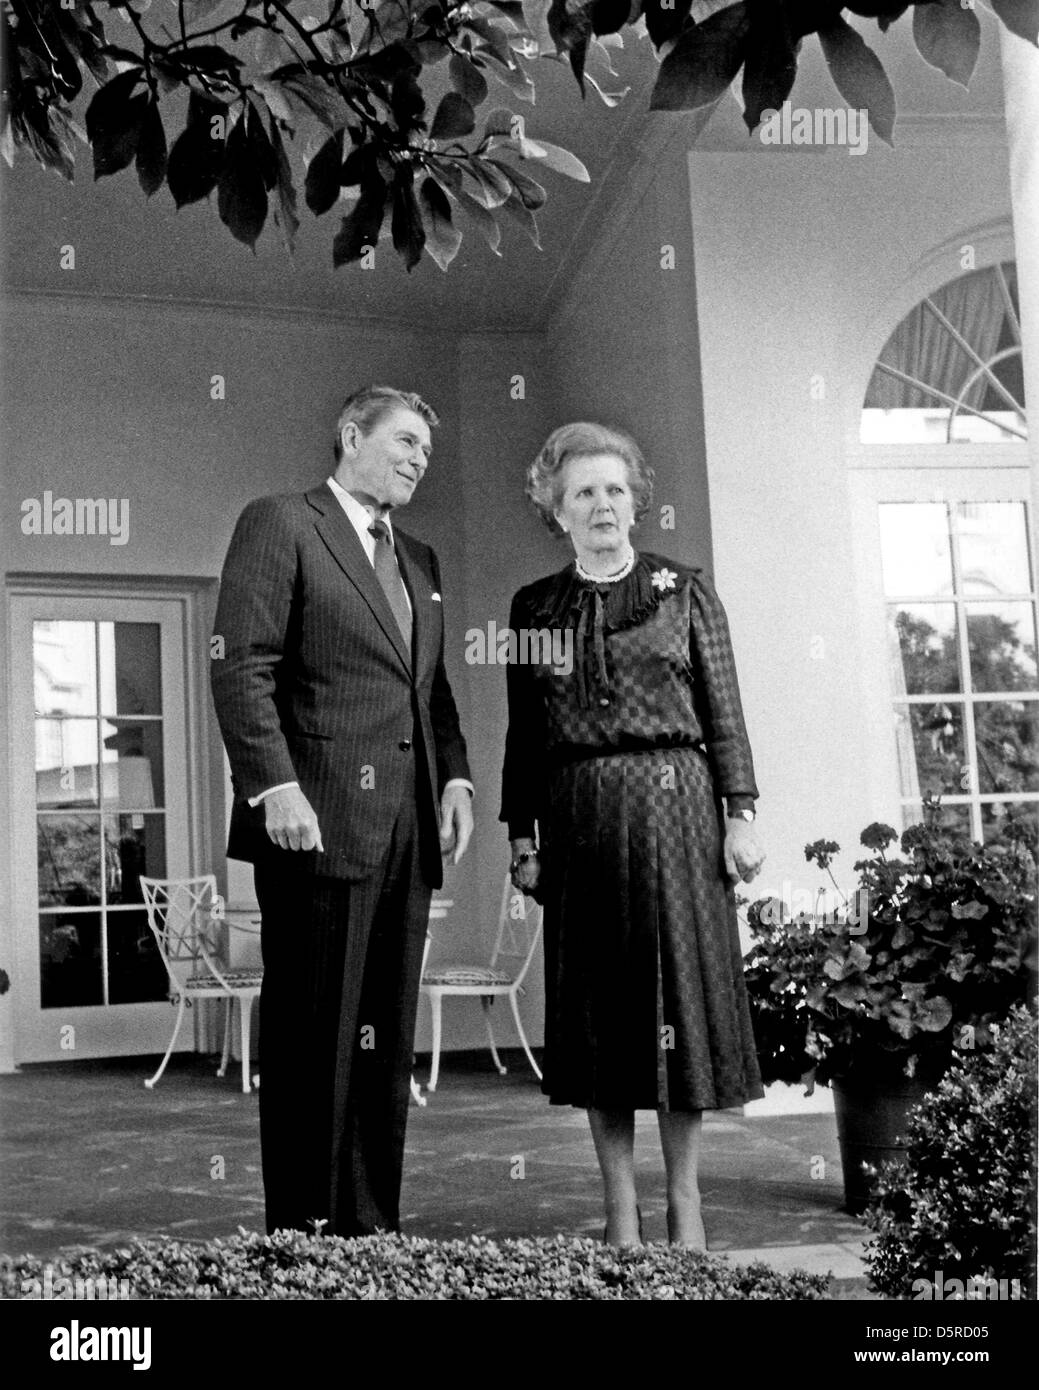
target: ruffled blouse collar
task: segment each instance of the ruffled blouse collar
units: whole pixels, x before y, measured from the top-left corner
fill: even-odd
[[[576,693],[579,705],[609,707],[612,697],[605,652],[605,636],[643,622],[657,607],[671,586],[659,582],[663,561],[639,552],[631,573],[618,581],[591,582],[581,578],[572,562],[547,585],[531,615],[539,626],[555,630],[574,630]]]

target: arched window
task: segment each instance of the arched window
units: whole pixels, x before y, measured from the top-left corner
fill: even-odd
[[[861,416],[860,442],[868,444],[1018,442],[1027,439],[1016,268],[1011,260],[958,276],[924,299],[899,323],[879,356],[868,387]]]

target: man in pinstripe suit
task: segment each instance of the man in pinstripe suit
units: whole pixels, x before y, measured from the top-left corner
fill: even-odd
[[[418,987],[431,890],[442,883],[442,856],[462,857],[473,827],[467,753],[443,660],[444,634],[439,566],[433,550],[390,525],[389,512],[408,503],[427,466],[436,414],[416,394],[371,386],[350,396],[339,415],[334,476],[307,492],[261,498],[246,507],[237,524],[223,570],[215,630],[225,654],[212,662],[212,690],[232,773],[234,795],[228,855],[252,862],[262,921],[264,976],[260,1010],[260,1118],[267,1229],[314,1229],[346,1236],[399,1228],[399,1198]]]

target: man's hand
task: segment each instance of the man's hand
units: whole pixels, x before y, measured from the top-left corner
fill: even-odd
[[[323,852],[320,830],[316,816],[308,800],[297,785],[273,791],[264,798],[267,834],[274,844],[283,849],[308,851],[316,848],[319,852]]]
[[[451,863],[457,865],[467,848],[474,826],[471,804],[471,794],[465,785],[448,786],[443,792],[440,809],[440,844],[443,857],[451,856]]]
[[[749,882],[755,877],[766,857],[765,853],[752,823],[742,819],[728,818],[723,852],[726,871],[730,880]]]

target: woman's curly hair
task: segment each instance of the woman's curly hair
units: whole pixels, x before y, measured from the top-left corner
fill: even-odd
[[[560,427],[551,434],[528,470],[525,492],[541,519],[554,534],[563,534],[554,514],[563,493],[563,476],[566,465],[573,459],[601,454],[615,455],[624,461],[634,501],[634,515],[637,523],[647,512],[652,500],[654,471],[646,462],[634,440],[624,432],[591,422],[574,422]]]

